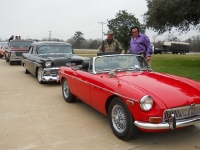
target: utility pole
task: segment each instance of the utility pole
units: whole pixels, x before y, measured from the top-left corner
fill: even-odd
[[[51,31],[49,31],[49,40],[51,40]]]
[[[102,24],[102,42],[103,40],[103,25],[107,23],[103,22],[97,22],[101,24]]]

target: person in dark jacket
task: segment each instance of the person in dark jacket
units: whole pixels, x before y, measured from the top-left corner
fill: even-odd
[[[13,35],[9,38],[9,42],[14,39],[14,35]]]
[[[112,30],[108,30],[107,35],[107,39],[103,40],[102,45],[100,45],[99,49],[98,47],[99,52],[116,52],[120,54],[121,54],[122,50],[122,48],[120,42],[116,39],[114,39],[114,34]]]

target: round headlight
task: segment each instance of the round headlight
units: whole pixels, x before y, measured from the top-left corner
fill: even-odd
[[[49,68],[50,67],[52,66],[52,62],[50,61],[46,61],[45,63],[45,67]]]
[[[153,105],[153,100],[151,96],[146,95],[146,96],[143,97],[140,102],[140,106],[143,111],[148,111],[152,109]]]

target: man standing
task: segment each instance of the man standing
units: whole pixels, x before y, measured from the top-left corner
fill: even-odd
[[[102,45],[98,48],[99,50],[99,52],[116,52],[120,54],[122,52],[122,48],[118,40],[116,39],[114,39],[114,35],[112,30],[108,30],[107,35],[107,39],[103,40]]]
[[[14,35],[13,35],[9,38],[8,42],[9,40],[9,42],[14,39]]]
[[[139,28],[137,26],[133,26],[131,29],[131,31],[133,35],[131,38],[130,45],[129,53],[133,53],[137,54],[142,55],[146,58],[147,62],[150,62],[151,58],[152,50],[152,46],[150,45],[150,41],[148,37],[148,36],[145,35],[139,32]]]

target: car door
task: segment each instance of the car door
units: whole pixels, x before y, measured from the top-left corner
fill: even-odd
[[[102,75],[96,75],[94,74],[91,80],[91,98],[90,96],[91,100],[92,106],[93,107],[99,111],[106,115],[106,102],[108,98],[112,95],[111,92],[115,90],[113,89],[111,85],[110,87],[110,82],[107,81],[111,80],[113,79],[107,79],[109,80],[105,79],[108,78]],[[116,83],[117,85],[117,82]]]
[[[86,103],[89,103],[87,104],[91,105],[91,101],[90,97],[91,91],[91,82],[92,74],[90,72],[79,70],[74,70],[73,73],[73,85],[75,89],[74,88],[77,97],[79,98]]]
[[[35,57],[37,57],[36,51],[35,50],[36,48],[37,47],[33,46],[31,48],[31,53],[29,53],[28,57],[30,72],[34,75],[35,74],[34,69]]]
[[[32,51],[32,47],[30,47],[28,53],[23,53],[23,62],[26,66],[26,68],[31,74],[31,67],[29,59],[29,55],[31,55]]]

